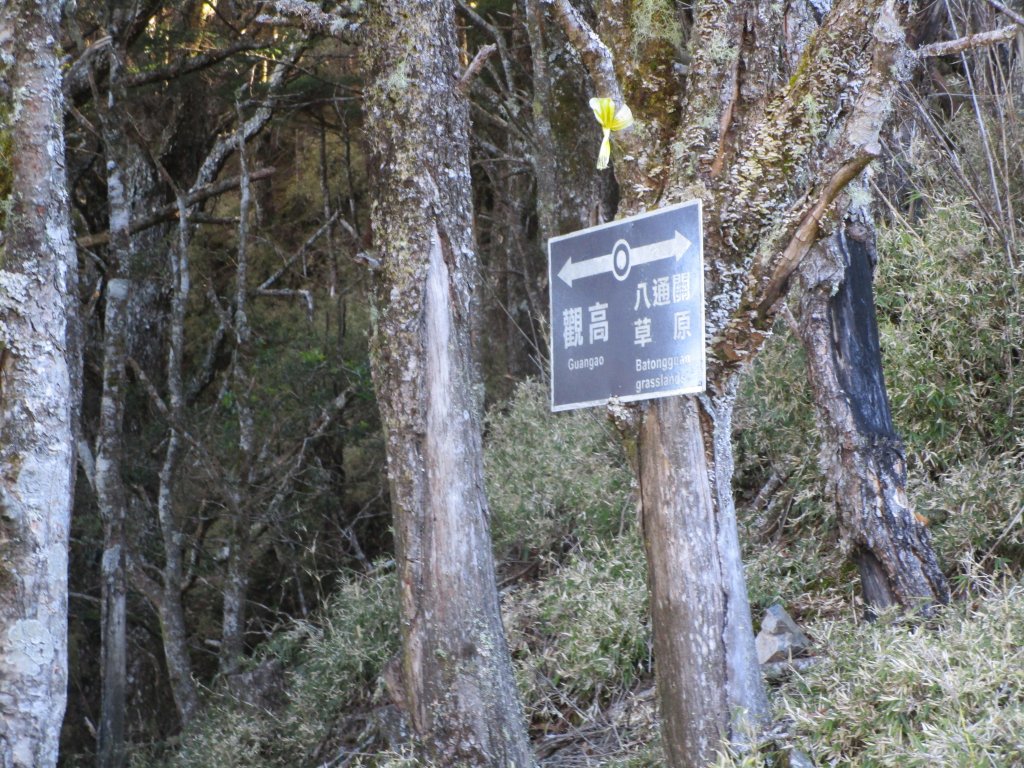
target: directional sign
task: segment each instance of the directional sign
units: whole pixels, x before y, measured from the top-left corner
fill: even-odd
[[[552,410],[557,411],[602,404],[614,397],[625,402],[705,390],[702,226],[700,201],[691,201],[549,240],[549,283],[551,312]]]

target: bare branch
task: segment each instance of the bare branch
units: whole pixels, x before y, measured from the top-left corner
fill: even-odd
[[[977,48],[1012,41],[1016,36],[1024,21],[994,30],[965,36],[954,40],[935,43],[921,47],[916,51],[916,55],[920,58],[959,54]]]
[[[190,206],[237,188],[240,178],[236,176],[192,190],[188,195],[185,202]],[[176,202],[163,207],[148,216],[134,220],[129,231],[132,235],[162,223],[178,219],[179,209]],[[75,240],[79,248],[91,248],[107,244],[110,238],[109,231],[82,236]],[[277,170],[272,167],[250,172],[250,180],[263,180],[268,178]],[[189,218],[197,220],[193,215]]]
[[[282,266],[258,286],[257,291],[262,292],[270,288],[296,262],[305,255],[311,246],[324,234],[329,231],[332,224],[338,219],[346,230],[355,240],[355,233],[350,224],[339,218],[339,212],[335,212],[320,228],[314,232],[292,256],[288,258]]]
[[[497,51],[497,44],[488,44],[480,49],[468,66],[459,81],[457,87],[460,93],[466,94],[472,83],[489,58]]]
[[[567,0],[544,0],[545,4],[550,5],[570,42],[580,54],[589,73],[598,96],[612,98],[617,105],[623,103],[622,92],[615,72],[614,61],[611,52],[574,6]]]
[[[343,6],[330,13],[324,11],[317,5],[307,0],[274,0],[270,4],[278,15],[262,14],[255,19],[255,23],[270,26],[295,26],[307,32],[325,34],[341,39],[346,42],[358,42],[359,22],[352,18],[352,11]]]
[[[785,291],[785,287],[790,277],[810,248],[817,241],[819,234],[819,226],[825,213],[841,192],[867,165],[876,155],[865,152],[839,168],[822,190],[813,206],[807,211],[779,261],[765,290],[764,296],[758,308],[759,316],[764,317]]]
[[[1020,25],[1024,26],[1024,16],[1007,6],[998,0],[988,0],[991,5]]]
[[[171,64],[151,70],[137,73],[128,77],[124,78],[124,85],[130,88],[173,79],[211,67],[237,53],[263,48],[267,46],[267,42],[252,40],[243,40],[225,48],[208,51],[198,55],[189,57],[181,57]]]
[[[310,323],[313,321],[314,309],[314,301],[310,291],[303,289],[257,289],[256,295],[271,297],[298,297],[303,299],[306,305],[307,311],[307,317]]]

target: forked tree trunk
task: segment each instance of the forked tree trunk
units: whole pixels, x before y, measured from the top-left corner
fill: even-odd
[[[921,607],[949,601],[948,585],[938,564],[924,520],[916,515],[906,493],[906,464],[903,443],[894,429],[884,380],[872,286],[875,257],[873,225],[867,217],[843,221],[833,236],[816,244],[800,267],[800,281],[802,289],[797,308],[797,331],[806,351],[808,371],[822,436],[821,462],[835,503],[843,539],[859,569],[865,603],[875,610],[892,606]]]
[[[608,48],[591,32],[568,0],[547,0],[590,69],[597,95],[631,103],[638,127],[618,138],[621,150],[614,162],[625,212],[632,213],[696,197],[703,198],[709,395],[701,400],[705,417],[698,420],[693,401],[666,400],[640,408],[637,452],[652,582],[651,592],[659,666],[658,683],[677,687],[659,692],[667,763],[675,768],[703,768],[728,739],[744,738],[741,711],[754,726],[765,712],[746,599],[731,492],[732,463],[728,428],[738,370],[762,347],[791,276],[815,240],[839,193],[880,151],[878,133],[886,117],[906,53],[901,25],[907,6],[895,0],[838,0],[813,36],[802,33],[803,8],[761,1],[696,3],[692,10],[687,77],[679,82],[677,47],[650,43],[634,4],[613,0],[605,5],[599,29]],[[716,696],[687,696],[682,689],[709,690],[718,685]],[[712,671],[693,664],[690,657],[706,653]],[[685,579],[704,579],[705,589],[692,592]],[[609,49],[637,53],[612,57]]]
[[[452,4],[406,0],[371,5],[364,48],[370,77],[365,91],[366,117],[375,178],[372,224],[381,263],[375,279],[376,321],[372,351],[373,374],[385,429],[398,565],[402,635],[402,678],[410,717],[426,754],[438,765],[510,767],[533,764],[500,617],[482,472],[480,400],[469,341],[475,277],[468,158],[468,104],[455,88],[459,74]]]
[[[6,768],[50,768],[56,764],[60,729],[66,702],[67,666],[67,577],[69,520],[73,488],[73,435],[70,421],[72,393],[67,356],[68,279],[76,264],[70,238],[64,167],[63,111],[58,51],[60,2],[8,2],[0,6],[0,42],[13,96],[10,131],[16,151],[10,156],[13,180],[0,259],[0,764]]]

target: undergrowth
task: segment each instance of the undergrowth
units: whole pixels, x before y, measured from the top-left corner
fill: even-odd
[[[609,538],[628,528],[633,508],[630,491],[632,477],[627,468],[621,445],[614,435],[601,409],[585,409],[562,414],[551,414],[546,385],[536,381],[521,382],[506,407],[493,409],[489,416],[485,454],[488,497],[492,515],[492,535],[497,556],[508,559],[525,559],[583,541]]]
[[[973,599],[955,603],[929,623],[886,615],[871,625],[844,619],[821,619],[807,627],[823,654],[821,662],[786,682],[775,694],[775,715],[787,728],[781,746],[796,746],[813,757],[816,765],[845,765],[911,768],[969,768],[1024,765],[1024,634],[1024,587],[1020,583],[998,584],[975,569],[970,583],[978,593]],[[763,765],[765,758],[776,754],[778,743],[744,755],[722,756],[718,768]]]

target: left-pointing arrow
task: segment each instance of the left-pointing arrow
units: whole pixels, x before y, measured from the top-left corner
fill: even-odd
[[[571,287],[574,280],[612,271],[612,255],[605,255],[592,259],[573,263],[571,256],[559,272],[558,277]]]
[[[663,259],[674,258],[678,261],[690,247],[691,241],[679,232],[675,230],[671,239],[631,248],[625,240],[618,241],[612,254],[608,254],[584,261],[574,262],[571,257],[565,263],[557,276],[570,287],[575,280],[613,271],[619,280],[624,280],[633,265],[640,265]],[[620,259],[620,264],[615,263],[616,258]]]

